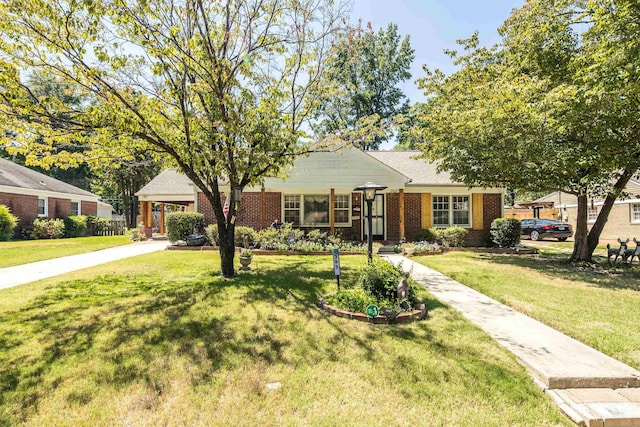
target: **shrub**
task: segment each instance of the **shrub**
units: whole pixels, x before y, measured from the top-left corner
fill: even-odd
[[[437,240],[441,242],[444,247],[462,247],[468,232],[467,230],[461,227],[451,227],[444,229],[437,229],[436,234]]]
[[[520,220],[513,218],[497,218],[492,222],[490,230],[491,241],[496,245],[500,247],[512,247],[520,242],[522,228]]]
[[[87,216],[79,216],[71,215],[64,218],[64,233],[65,237],[81,237],[86,235],[87,227]]]
[[[358,273],[358,284],[365,292],[379,300],[394,300],[396,297],[396,293],[399,282],[404,275],[403,271],[398,267],[396,267],[389,263],[376,257],[371,262],[366,264],[361,267]]]
[[[291,250],[296,243],[304,238],[304,232],[299,229],[294,229],[291,224],[284,224],[279,230],[272,228],[265,229],[258,232],[257,240],[261,249],[274,250]]]
[[[13,235],[13,232],[18,222],[18,217],[12,214],[9,208],[4,205],[0,205],[0,241],[7,241],[11,239]]]
[[[434,242],[437,240],[436,231],[435,229],[422,229],[414,233],[413,240],[415,242]]]
[[[205,223],[203,214],[194,212],[175,212],[167,215],[166,219],[167,223],[167,237],[169,241],[175,242],[179,240],[186,240],[189,235],[196,233],[204,233]]]
[[[108,229],[111,225],[111,221],[106,218],[101,218],[94,216],[87,216],[86,219],[87,226],[87,230],[86,234],[94,236],[99,235],[104,231]]]
[[[254,247],[257,240],[257,232],[253,228],[246,226],[236,226],[234,233],[234,241],[236,247]]]
[[[329,305],[348,311],[363,313],[366,311],[366,307],[372,304],[378,304],[377,300],[372,296],[368,294],[361,288],[354,288],[345,290],[328,295],[327,295],[325,299]]]
[[[64,236],[65,228],[64,221],[61,219],[50,219],[38,218],[40,219],[35,219],[33,223],[30,237],[33,239],[56,239],[60,238]]]
[[[211,245],[215,246],[219,246],[219,239],[218,228],[217,224],[211,224],[206,227],[205,232],[206,235]]]

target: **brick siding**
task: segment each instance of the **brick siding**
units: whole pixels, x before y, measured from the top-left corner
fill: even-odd
[[[48,218],[52,219],[59,218],[63,218],[71,214],[71,199],[56,198],[50,197],[48,200]],[[86,215],[91,215],[88,213],[84,212],[82,213]]]
[[[11,210],[12,214],[16,215],[19,219],[18,225],[14,231],[14,237],[19,237],[23,227],[31,224],[38,216],[38,197],[31,195],[25,195],[10,193],[0,193],[0,204],[7,206]]]
[[[405,236],[407,241],[412,241],[415,233],[421,229],[421,219],[422,215],[421,208],[421,194],[417,193],[412,193],[406,194],[405,192]]]
[[[96,202],[93,202],[81,201],[80,211],[82,215],[91,216],[97,216],[97,206],[98,206]],[[71,210],[71,202],[69,199],[69,208],[68,212],[70,212],[66,215],[70,214]]]
[[[399,203],[399,193],[386,193],[386,211],[387,219],[386,217],[387,235],[387,241],[394,242],[398,242],[400,239],[400,230]]]
[[[501,194],[483,194],[483,230],[469,230],[466,241],[466,246],[482,246],[487,245],[490,239],[489,232],[492,222],[497,218],[501,218],[502,208],[502,198]]]

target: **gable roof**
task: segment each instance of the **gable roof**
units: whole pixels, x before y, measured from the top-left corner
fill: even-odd
[[[165,169],[139,190],[136,194],[138,196],[165,195],[171,194],[174,195],[185,195],[194,196],[194,188],[190,179],[184,174],[174,169]]]
[[[578,201],[576,195],[555,191],[533,201],[531,204],[540,204],[552,202],[556,206],[577,206]],[[627,194],[627,197],[619,197],[616,203],[626,200],[632,200],[640,198],[640,181],[634,178],[632,178],[627,184],[624,190]],[[604,197],[593,198],[594,203],[601,203],[604,201]]]
[[[433,162],[429,162],[422,158],[417,157],[422,154],[420,151],[367,151],[366,153],[388,166],[408,177],[411,181],[411,185],[463,185],[452,180],[449,172],[437,172],[437,164]]]
[[[0,158],[0,186],[14,187],[19,189],[51,192],[98,198],[97,195],[36,171],[20,165],[5,159]]]

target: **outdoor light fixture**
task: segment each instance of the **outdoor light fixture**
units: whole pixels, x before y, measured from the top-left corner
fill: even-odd
[[[376,184],[372,182],[368,182],[355,188],[354,187],[354,191],[362,191],[364,199],[367,203],[367,209],[368,231],[367,239],[368,243],[368,259],[370,263],[372,259],[372,204],[375,198],[377,190],[383,190],[387,188],[387,186]]]

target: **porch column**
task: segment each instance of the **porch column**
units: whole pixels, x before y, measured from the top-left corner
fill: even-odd
[[[266,197],[265,188],[263,187],[261,188],[260,205],[260,225],[259,227],[261,230],[266,228],[265,219],[266,201]],[[280,222],[284,222],[284,219],[281,219]]]
[[[141,201],[141,221],[143,225],[143,230],[141,230],[148,239],[152,236],[152,201]]]
[[[334,204],[335,194],[335,189],[331,188],[330,192],[329,209],[330,234],[333,235],[335,234],[335,221],[334,212],[335,208]]]
[[[399,225],[400,229],[399,232],[401,241],[405,241],[405,200],[404,189],[399,189]]]
[[[160,216],[160,222],[159,231],[161,235],[164,235],[165,233],[165,204],[163,203],[161,203]]]

